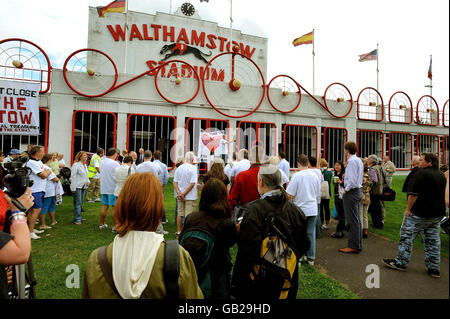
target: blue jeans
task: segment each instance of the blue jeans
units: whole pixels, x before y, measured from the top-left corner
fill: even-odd
[[[86,193],[86,189],[77,188],[75,192],[73,192],[74,206],[74,218],[73,222],[79,223],[82,219],[81,215],[82,205]]]
[[[400,238],[398,246],[398,253],[396,259],[397,262],[403,266],[408,267],[413,249],[413,242],[419,234],[423,232],[423,237],[426,268],[439,270],[440,266],[440,248],[441,244],[440,239],[440,221],[443,217],[429,218],[425,218],[417,216],[411,213],[408,219],[404,217],[400,232]]]
[[[308,216],[307,219],[307,235],[309,239],[311,244],[309,249],[306,253],[306,257],[310,260],[315,260],[316,242],[316,230],[317,216]]]

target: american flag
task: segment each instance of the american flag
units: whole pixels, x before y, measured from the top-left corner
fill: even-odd
[[[360,57],[359,62],[371,61],[372,60],[377,60],[377,55],[378,57],[377,50],[377,49],[374,50],[368,53],[360,55],[358,56]]]

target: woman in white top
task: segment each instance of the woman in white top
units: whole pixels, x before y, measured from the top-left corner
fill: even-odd
[[[71,172],[71,184],[70,188],[73,193],[74,203],[74,219],[73,224],[77,225],[81,225],[82,218],[81,213],[83,200],[86,192],[87,187],[89,184],[87,161],[87,152],[83,151],[79,151],[75,157],[75,161],[72,167]]]
[[[133,161],[132,157],[130,156],[125,156],[123,160],[123,164],[119,167],[115,169],[116,185],[114,192],[114,196],[118,197],[122,188],[126,181],[129,176],[135,172],[134,168],[132,167]]]
[[[52,227],[46,225],[45,221],[46,213],[48,212],[50,217],[52,226],[58,223],[55,218],[55,208],[56,208],[55,204],[56,190],[59,194],[59,186],[58,188],[59,179],[53,171],[47,178],[46,190],[44,195],[43,206],[40,213],[40,229],[51,229]],[[43,162],[45,168],[52,169],[47,165],[54,160],[52,154],[45,154],[42,159],[42,164]]]

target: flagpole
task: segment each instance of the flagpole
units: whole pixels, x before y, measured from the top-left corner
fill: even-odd
[[[379,45],[377,42],[377,70],[376,68],[377,76],[377,90],[379,93]]]
[[[315,95],[315,49],[314,44],[315,40],[314,29],[313,30],[313,42],[312,40],[313,48],[312,52],[313,60],[313,95]]]
[[[230,0],[230,48],[232,51],[232,45],[233,47],[232,40],[232,21],[233,23],[232,14],[232,0]]]
[[[124,68],[124,73],[128,72],[127,71],[127,62],[128,42],[127,38],[128,39],[127,31],[128,29],[128,1],[130,0],[126,0],[126,15],[125,32],[125,51]]]
[[[432,96],[432,86],[433,88],[432,83],[432,77],[431,75],[430,82],[430,96]],[[432,55],[430,55],[430,66],[432,62]]]

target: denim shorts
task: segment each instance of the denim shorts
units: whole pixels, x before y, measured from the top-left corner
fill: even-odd
[[[40,213],[41,215],[45,215],[48,212],[55,212],[56,205],[55,204],[55,200],[56,196],[51,196],[53,197],[48,197],[44,198],[43,203],[42,209]]]
[[[34,204],[32,208],[39,209],[41,209],[43,206],[43,200],[45,192],[35,192],[37,193],[32,193],[32,195],[34,198]]]
[[[117,198],[117,197],[112,194],[102,194],[101,197],[102,203],[103,205],[114,206],[116,202]]]

